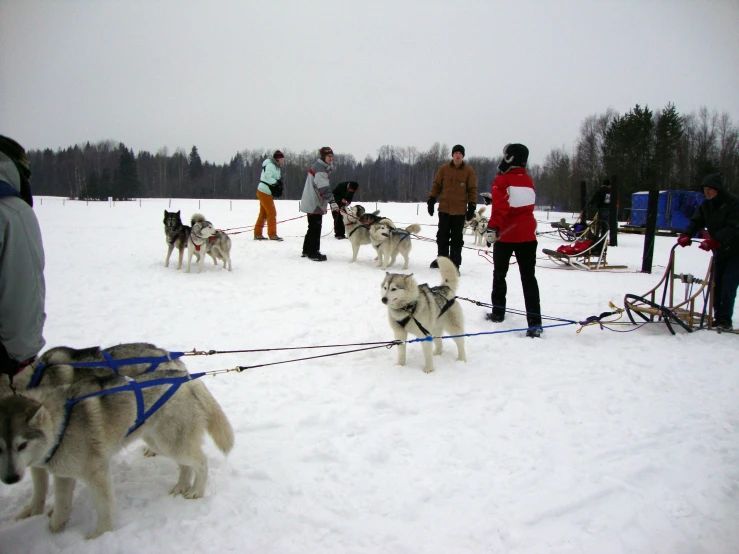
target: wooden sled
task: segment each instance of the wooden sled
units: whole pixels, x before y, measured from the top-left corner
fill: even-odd
[[[595,230],[597,225],[605,225],[606,229],[602,236],[592,241],[592,244],[580,252],[570,254],[548,249],[542,249],[542,252],[548,256],[551,261],[558,265],[566,266],[581,270],[624,269],[628,266],[620,265],[609,265],[607,262],[607,251],[609,234],[607,228],[607,224],[603,222],[598,222],[596,217],[575,242],[575,246],[581,244],[585,241],[597,236]]]
[[[636,323],[634,313],[644,322],[664,321],[671,334],[676,334],[673,325],[677,325],[688,332],[692,332],[694,328],[707,326],[712,329],[712,308],[713,296],[711,276],[713,264],[713,254],[709,261],[705,276],[702,280],[690,274],[675,274],[675,254],[676,244],[671,248],[669,261],[664,274],[656,286],[642,296],[627,293],[624,298],[624,305],[628,316],[632,323]],[[684,291],[682,295],[675,291],[676,281],[684,285]],[[702,297],[702,306],[700,301]]]

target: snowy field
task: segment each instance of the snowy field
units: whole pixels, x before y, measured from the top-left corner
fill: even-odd
[[[396,366],[394,348],[264,367],[204,379],[235,428],[236,445],[225,459],[208,439],[210,478],[205,498],[192,501],[167,495],[176,478],[176,464],[162,457],[143,458],[140,444],[131,445],[113,460],[116,508],[114,531],[88,543],[84,538],[96,521],[88,488],[78,485],[68,529],[57,535],[49,534],[45,515],[18,522],[12,518],[30,496],[30,477],[15,486],[0,485],[0,553],[100,552],[409,553],[739,553],[739,337],[706,332],[669,334],[661,323],[624,334],[573,325],[546,329],[542,340],[527,339],[522,331],[467,338],[468,363],[456,362],[456,347],[448,340],[432,374],[423,374],[421,345],[408,345],[408,366]],[[188,274],[163,265],[166,249],[161,216],[169,200],[147,200],[110,205],[37,198],[35,209],[41,224],[47,259],[47,346],[85,347],[146,340],[173,351],[258,349],[393,340],[379,293],[384,273],[374,265],[371,246],[361,247],[357,263],[350,265],[351,244],[333,239],[330,215],[324,217],[322,248],[329,261],[321,264],[300,258],[305,218],[278,225],[285,242],[253,242],[251,232],[233,235],[231,274],[207,261],[203,274]],[[624,293],[644,293],[656,283],[664,268],[640,275],[643,236],[622,234],[608,260],[629,270],[596,274],[556,268],[542,257],[537,268],[544,314],[577,320],[608,310],[609,300],[622,307]],[[198,210],[222,229],[254,224],[257,201],[171,200],[171,210],[181,210],[185,220]],[[192,372],[254,365],[322,354],[322,349],[185,358]],[[493,266],[473,249],[464,250],[459,295],[489,302]],[[463,301],[467,333],[523,328],[526,319],[511,314],[498,326],[484,320],[486,310]],[[436,252],[434,243],[414,241],[410,269],[422,283],[439,284],[438,272],[428,267]],[[380,204],[381,213],[399,222],[436,223],[416,204]],[[678,270],[703,276],[708,256],[695,246],[679,251]],[[508,306],[524,309],[517,266],[510,267]],[[675,238],[657,238],[654,263],[664,265]],[[301,216],[295,201],[277,201],[278,221]],[[562,241],[542,237],[539,247],[556,248]],[[548,230],[545,213],[537,213],[541,230]],[[423,227],[422,235],[434,237],[435,227]]]

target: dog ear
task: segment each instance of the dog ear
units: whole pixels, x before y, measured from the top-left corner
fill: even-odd
[[[32,403],[27,406],[25,410],[25,414],[27,418],[29,427],[41,430],[49,417],[47,410],[39,403],[31,401]]]

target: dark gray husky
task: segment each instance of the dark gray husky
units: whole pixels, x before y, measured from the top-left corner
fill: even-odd
[[[164,209],[164,223],[166,239],[168,245],[168,249],[165,261],[165,267],[168,267],[171,254],[176,247],[179,251],[177,269],[181,269],[184,251],[187,247],[187,243],[191,231],[191,227],[182,224],[180,215],[180,211],[174,212],[169,212]]]

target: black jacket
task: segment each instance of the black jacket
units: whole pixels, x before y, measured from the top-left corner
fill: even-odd
[[[685,233],[692,237],[699,231],[706,228],[712,238],[720,242],[721,246],[716,253],[724,255],[739,255],[739,197],[720,190],[716,198],[704,200],[692,217]]]
[[[610,187],[606,186],[601,186],[596,192],[587,205],[587,207],[596,207],[598,211],[610,209],[611,191]]]
[[[354,181],[346,181],[338,184],[332,191],[336,202],[340,207],[346,204],[352,203],[354,192],[349,190],[349,186],[353,185],[355,189],[358,189],[359,184]],[[343,199],[346,202],[342,202]]]

